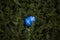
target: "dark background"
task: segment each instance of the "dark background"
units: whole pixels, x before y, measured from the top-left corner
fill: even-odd
[[[26,26],[24,26],[24,18],[29,15],[32,15],[36,17],[37,18],[37,22],[33,27],[32,25],[33,29],[29,32],[31,32],[30,40],[60,40],[60,0],[0,0],[0,40],[28,40],[28,34],[26,30]]]

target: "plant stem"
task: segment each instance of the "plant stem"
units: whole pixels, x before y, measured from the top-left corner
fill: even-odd
[[[34,27],[34,23],[31,24],[33,25],[29,28],[26,28],[28,36],[27,34],[27,40],[31,40],[31,34],[33,31]]]
[[[30,27],[28,30],[28,40],[30,40],[31,33],[30,32]]]

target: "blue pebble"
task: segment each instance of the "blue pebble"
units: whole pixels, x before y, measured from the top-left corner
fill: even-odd
[[[36,18],[33,16],[29,16],[25,18],[24,22],[25,26],[29,27],[32,26],[32,22],[36,22]]]

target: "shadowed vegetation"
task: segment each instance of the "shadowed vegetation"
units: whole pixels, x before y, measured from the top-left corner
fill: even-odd
[[[60,40],[60,0],[0,0],[0,40],[27,40],[28,38],[28,32],[26,31],[26,27],[24,25],[24,18],[29,15],[32,15],[36,17],[37,19],[37,23],[33,26],[30,28],[34,27],[33,28],[31,31],[31,33],[30,40]]]

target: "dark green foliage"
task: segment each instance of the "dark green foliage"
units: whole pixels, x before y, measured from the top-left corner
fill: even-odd
[[[37,23],[33,26],[31,27],[34,27],[32,31],[31,29],[31,37],[30,35],[31,39],[32,40],[60,40],[60,0],[0,0],[0,40],[27,40],[28,36],[27,32],[28,33],[26,30],[26,27],[24,25],[24,18],[29,15],[32,15],[36,17],[37,19]]]

